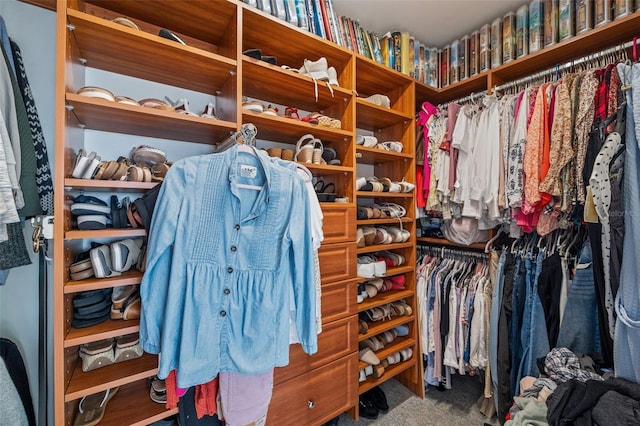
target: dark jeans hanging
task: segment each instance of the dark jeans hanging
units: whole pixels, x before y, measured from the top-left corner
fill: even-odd
[[[563,277],[560,254],[556,253],[543,260],[542,265],[542,270],[539,278],[538,287],[538,295],[543,306],[550,348],[555,348],[560,326],[560,299],[561,285]]]
[[[510,378],[512,366],[510,358],[509,339],[510,324],[512,319],[512,294],[514,282],[515,266],[515,257],[512,253],[507,253],[504,269],[504,279],[500,313],[498,325],[497,370],[498,414],[501,424],[505,423],[505,417],[511,406],[513,397],[510,386]]]

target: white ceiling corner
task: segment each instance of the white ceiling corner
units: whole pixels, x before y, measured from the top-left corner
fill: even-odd
[[[332,0],[335,13],[357,20],[366,30],[377,33],[380,37],[390,30],[406,31],[428,47],[442,47],[451,42],[478,29],[485,24],[490,24],[496,17],[502,17],[509,11],[516,11],[518,7],[531,2],[520,0]]]

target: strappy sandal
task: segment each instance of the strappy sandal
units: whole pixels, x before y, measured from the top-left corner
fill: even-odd
[[[103,88],[98,87],[94,86],[85,86],[77,90],[77,94],[86,97],[102,99],[108,101],[115,102],[115,95],[111,92]]]
[[[295,160],[302,163],[313,163],[313,153],[315,146],[316,139],[313,135],[309,134],[304,134],[298,141],[296,145],[296,149]]]
[[[127,173],[126,180],[134,182],[151,182],[152,178],[152,174],[150,169],[146,166],[142,165],[133,165],[128,167]]]
[[[134,320],[140,318],[141,306],[141,300],[138,290],[130,295],[124,302],[121,308],[117,309],[112,306],[110,313],[110,318],[113,320]]]
[[[191,116],[198,117],[198,114],[194,113],[195,112],[190,111],[188,99],[184,98],[180,98],[178,101],[174,102],[169,98],[165,96],[166,101],[173,106],[175,112],[179,114],[187,115]]]
[[[162,182],[171,165],[167,163],[157,163],[151,167],[151,174],[152,176],[151,181],[156,182]]]
[[[213,103],[209,102],[205,107],[204,110],[200,116],[201,118],[205,118],[218,120],[219,119],[216,115],[215,113],[215,109]]]
[[[153,98],[146,98],[139,101],[138,102],[141,106],[150,108],[157,109],[164,111],[173,112],[175,111],[174,107],[159,99]]]
[[[140,28],[132,21],[127,18],[123,17],[117,17],[112,20],[112,21],[119,24],[136,30],[140,30]]]
[[[297,120],[300,120],[300,117],[297,108],[290,107],[286,107],[284,113],[284,117]]]
[[[103,419],[107,405],[111,398],[115,395],[119,388],[115,387],[101,392],[83,397],[80,401],[78,407],[78,413],[75,418],[73,426],[93,426],[99,424]]]
[[[166,394],[166,388],[165,381],[160,379],[156,376],[150,379],[150,391],[149,396],[152,401],[158,404],[166,404],[167,397]]]
[[[112,270],[119,272],[124,272],[128,270],[137,263],[143,241],[142,237],[137,239],[127,239],[120,241],[116,241],[110,244],[110,248],[112,265]]]
[[[398,204],[394,203],[385,203],[378,207],[385,213],[387,217],[392,218],[401,218],[406,216],[406,209],[402,206]]]
[[[100,157],[94,152],[87,154],[85,150],[81,148],[78,152],[75,163],[74,168],[72,172],[72,177],[79,179],[91,179],[94,174],[101,164]]]

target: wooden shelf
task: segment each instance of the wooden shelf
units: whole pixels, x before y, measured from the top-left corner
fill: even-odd
[[[54,11],[56,11],[57,1],[55,0],[19,0],[25,3],[40,7]]]
[[[387,369],[381,377],[376,379],[372,376],[367,376],[367,380],[359,383],[359,394],[363,394],[374,387],[379,385],[396,376],[402,372],[412,367],[416,366],[417,360],[414,347],[414,352],[411,359],[391,366]]]
[[[111,278],[92,278],[84,280],[72,281],[67,281],[64,286],[64,294],[70,294],[80,292],[114,287],[128,285],[140,284],[142,279],[142,273],[137,270],[133,269]]]
[[[73,26],[73,37],[83,58],[75,58],[86,60],[86,66],[179,87],[204,93],[215,94],[217,90],[221,90],[236,68],[236,60],[178,43],[158,36],[134,29],[72,9],[67,9],[67,23]]]
[[[390,277],[401,274],[410,272],[414,272],[415,268],[411,264],[406,266],[388,267],[386,271],[386,277]]]
[[[124,228],[120,229],[108,228],[109,229],[97,230],[70,230],[65,233],[65,240],[84,239],[114,238],[126,238],[145,237],[147,234],[146,230],[142,228]]]
[[[413,198],[413,192],[409,193],[403,193],[385,192],[363,191],[359,191],[355,194],[359,197],[366,198]]]
[[[71,327],[64,340],[64,347],[66,348],[100,340],[139,332],[140,324],[139,320],[108,320],[99,324],[89,327],[78,329]]]
[[[127,17],[152,23],[158,26],[168,28],[175,32],[189,36],[215,45],[222,44],[231,23],[235,19],[236,7],[233,2],[216,2],[215,8],[208,2],[195,2],[191,0],[172,0],[168,2],[164,0],[146,0],[142,2],[126,0],[87,0],[88,3],[103,7]]]
[[[222,141],[237,129],[236,123],[225,121],[195,117],[157,109],[119,103],[79,95],[72,93],[66,93],[66,100],[81,124],[88,129],[157,138],[168,139],[214,145]]]
[[[379,359],[381,360],[385,358],[402,350],[415,345],[416,341],[414,339],[404,336],[406,337],[398,337],[390,343],[385,345],[383,349],[374,352]],[[363,361],[359,361],[359,369],[365,369],[369,364]]]
[[[376,94],[383,94],[391,92],[395,90],[399,87],[406,86],[412,83],[414,80],[408,76],[401,73],[359,54],[356,54],[356,91],[363,97],[367,97]],[[434,89],[434,93],[438,90]]]
[[[360,227],[363,226],[382,225],[387,224],[392,225],[396,225],[399,223],[399,219],[403,224],[407,223],[412,224],[415,220],[409,217],[405,217],[401,218],[393,218],[375,219],[357,220],[356,224]]]
[[[356,99],[356,111],[357,127],[363,129],[376,131],[401,123],[413,123],[413,115],[403,113],[389,108],[379,106],[363,100],[361,99]]]
[[[350,62],[353,56],[353,52],[268,14],[248,5],[242,4],[242,50],[253,48],[261,48],[263,55],[277,55],[278,65],[285,65],[295,68],[300,68],[303,64],[305,59],[315,60],[321,57],[326,57],[329,66],[334,66],[340,76],[344,71],[345,65]],[[347,75],[339,81],[347,80],[351,83],[352,75]],[[347,89],[351,89],[353,83],[340,85]],[[295,44],[290,44],[291,40],[295,40]],[[311,96],[315,98],[312,91]]]
[[[139,380],[121,387],[115,395],[109,402],[103,418],[99,425],[123,425],[140,426],[147,425],[170,416],[179,413],[177,408],[169,410],[165,408],[165,404],[158,404],[152,401],[149,396],[149,386],[146,380]]]
[[[257,139],[260,139],[284,143],[294,144],[304,135],[309,133],[325,142],[325,140],[337,143],[342,143],[346,142],[353,137],[353,133],[349,131],[321,126],[308,124],[308,123],[279,116],[277,117],[245,110],[242,115],[243,123],[253,123],[257,128]]]
[[[367,310],[372,308],[377,307],[409,297],[412,297],[414,292],[413,290],[393,290],[388,292],[379,293],[374,297],[365,299],[362,303],[358,304],[358,312],[363,312]]]
[[[99,192],[143,192],[153,188],[159,183],[157,182],[151,182],[147,183],[143,182],[118,181],[110,180],[95,180],[85,179],[65,178],[64,183],[65,189],[70,190],[70,189],[87,190]]]
[[[484,251],[486,243],[482,242],[477,243],[473,243],[470,245],[466,245],[450,241],[446,239],[435,238],[431,237],[417,237],[416,239],[417,243],[425,243],[433,245],[449,246],[453,246],[467,249],[472,250],[480,250]]]
[[[407,248],[411,248],[415,245],[412,242],[408,241],[409,242],[376,245],[372,245],[356,249],[358,254],[362,254],[380,251],[394,250],[398,249]]]
[[[396,161],[409,161],[413,159],[412,155],[408,153],[388,151],[382,150],[377,148],[373,148],[361,146],[356,146],[356,156],[358,164],[375,164]]]
[[[435,105],[457,99],[468,95],[472,93],[479,93],[486,92],[488,83],[489,71],[485,71],[458,82],[450,85],[439,91],[438,95],[431,97],[426,97],[425,87],[428,89],[432,89],[431,87],[420,83],[416,83],[416,95],[417,109],[420,108],[423,101],[428,101]]]
[[[344,105],[352,96],[352,92],[340,87],[332,86],[333,96],[329,90],[327,83],[322,81],[317,81],[318,95],[318,102],[315,98],[315,88],[314,81],[309,77],[275,66],[263,61],[243,56],[243,96],[259,99],[266,102],[295,107],[306,111],[317,112],[336,104]]]
[[[321,174],[324,175],[345,174],[346,173],[350,174],[353,173],[353,168],[345,166],[338,166],[318,164],[306,163],[300,163],[306,167],[315,175]]]
[[[120,386],[150,377],[157,374],[158,356],[144,353],[142,357],[136,359],[110,365],[88,372],[82,372],[80,359],[78,360],[65,393],[65,402],[73,401],[87,395],[97,393],[113,387]]]
[[[367,333],[358,335],[358,340],[361,341],[372,336],[379,334],[396,327],[400,325],[407,324],[416,320],[417,316],[415,314],[410,316],[401,316],[395,317],[390,320],[384,320],[375,322],[371,322],[367,321],[368,325],[368,329]]]

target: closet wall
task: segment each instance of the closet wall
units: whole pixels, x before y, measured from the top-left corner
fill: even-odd
[[[0,4],[0,14],[4,19],[10,36],[21,48],[27,74],[37,107],[48,150],[51,168],[56,165],[53,157],[55,116],[54,112],[55,76],[54,68],[55,60],[55,13],[14,0],[2,0]],[[24,235],[32,264],[11,270],[5,285],[0,287],[0,336],[13,340],[21,351],[26,366],[36,417],[38,419],[38,391],[40,379],[38,369],[39,309],[38,255],[31,251],[31,240],[33,229],[28,220],[24,227]],[[48,286],[50,290],[47,300],[51,302],[52,277]]]

